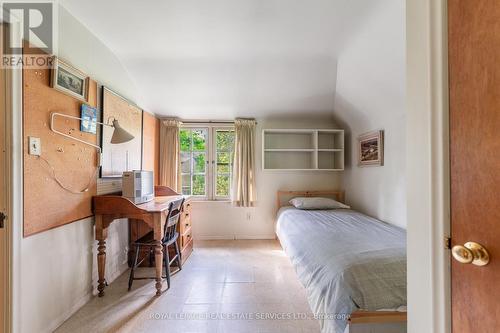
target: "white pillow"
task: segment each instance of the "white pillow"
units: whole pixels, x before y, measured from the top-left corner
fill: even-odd
[[[351,207],[332,199],[321,197],[297,197],[290,200],[289,203],[298,209],[307,210],[317,210],[338,209],[348,209]]]

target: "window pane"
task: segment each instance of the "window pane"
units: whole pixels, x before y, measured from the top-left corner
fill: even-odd
[[[193,187],[192,194],[195,195],[204,195],[206,194],[205,187],[205,175],[193,175]]]
[[[193,172],[196,173],[205,173],[206,161],[205,157],[205,153],[193,153]]]
[[[187,195],[191,195],[191,177],[188,173],[188,175],[182,175],[182,194]]]
[[[233,150],[234,140],[234,131],[226,130],[217,130],[216,133],[216,143],[217,151],[231,151]]]
[[[205,151],[206,149],[207,134],[207,130],[205,129],[196,129],[195,131],[194,129],[192,133],[193,137],[193,151]]]
[[[217,153],[217,161],[218,165],[219,163],[223,164],[227,164],[231,163],[231,161],[230,157],[231,153],[224,152],[221,152]]]
[[[182,152],[180,157],[181,159],[181,172],[184,173],[190,173],[191,171],[191,153],[186,153]]]
[[[216,167],[214,180],[215,184],[215,195],[218,197],[229,197],[230,195],[232,164],[232,159],[234,144],[234,130],[228,129],[219,129],[215,131],[216,149]]]
[[[229,173],[231,172],[231,168],[230,165],[226,164],[218,164],[217,167],[217,173]]]
[[[190,130],[182,129],[184,130],[180,130],[180,143],[181,151],[190,151],[191,149],[191,130]]]
[[[219,152],[218,154],[217,152],[217,173],[229,173],[231,172],[230,163],[231,165],[230,153],[223,153]]]
[[[228,175],[217,175],[216,195],[219,196],[229,196],[230,182],[230,176]]]

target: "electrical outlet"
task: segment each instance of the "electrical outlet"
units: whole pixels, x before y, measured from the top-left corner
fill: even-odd
[[[30,155],[41,156],[41,139],[36,137],[29,137],[29,153]]]

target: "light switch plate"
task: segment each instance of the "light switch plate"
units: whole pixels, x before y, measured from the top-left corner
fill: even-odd
[[[36,137],[29,137],[29,153],[30,155],[41,156],[41,139]]]

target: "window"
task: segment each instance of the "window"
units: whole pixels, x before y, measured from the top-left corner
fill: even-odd
[[[214,129],[215,137],[214,147],[215,159],[216,160],[214,173],[215,183],[215,198],[229,198],[230,196],[232,177],[232,167],[234,143],[234,129]]]
[[[232,166],[234,143],[234,127],[218,127],[213,126],[201,127],[193,127],[186,125],[180,130],[181,159],[182,193],[186,195],[192,195],[204,200],[228,200],[230,196],[232,176]]]
[[[180,133],[181,157],[182,193],[197,196],[207,196],[207,181],[208,143],[208,129],[182,129]]]

